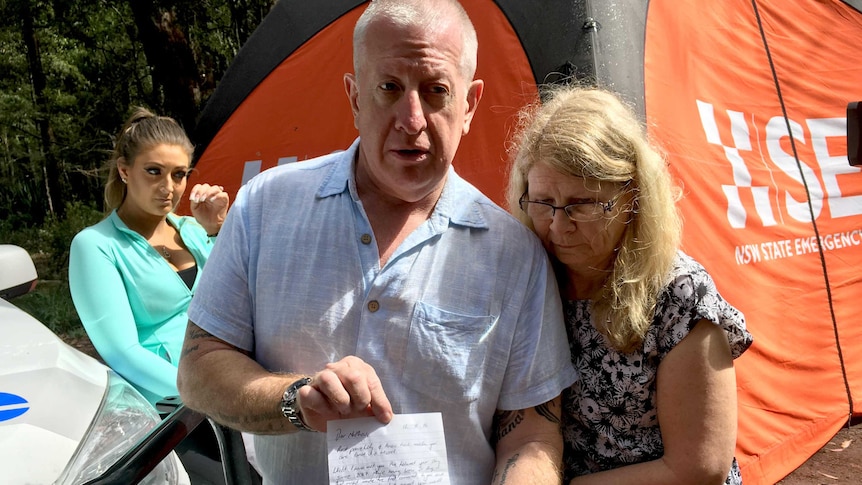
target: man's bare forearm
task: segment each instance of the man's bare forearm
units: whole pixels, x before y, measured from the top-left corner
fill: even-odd
[[[559,414],[560,413],[559,400],[556,399],[527,410],[505,411],[498,411],[495,417],[495,445],[497,453],[497,463],[492,481],[492,485],[533,484],[544,484],[553,485],[561,483],[562,448],[563,448]]]
[[[220,423],[235,429],[260,434],[277,434],[297,431],[281,414],[279,404],[284,391],[289,384],[301,377],[289,374],[275,374],[268,372],[242,351],[216,338],[189,321],[178,373],[178,386],[182,400],[189,407],[205,414]]]
[[[537,441],[523,444],[518,451],[502,456],[498,455],[497,464],[492,482],[493,485],[533,485],[538,484],[557,485],[562,483],[561,468],[562,455],[554,443]]]
[[[383,423],[388,423],[393,417],[392,407],[372,366],[355,356],[346,356],[336,362],[327,363],[324,368],[309,376],[287,373],[271,373],[264,369],[245,352],[217,338],[189,322],[178,374],[178,387],[182,398],[190,408],[201,411],[221,423],[238,430],[261,434],[278,434],[296,432],[300,428],[324,431],[329,420],[373,416]],[[293,424],[283,413],[281,405],[285,390],[293,383],[305,377],[311,378],[296,390],[293,410],[303,426]]]

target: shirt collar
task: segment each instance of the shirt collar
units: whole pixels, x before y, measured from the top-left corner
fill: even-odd
[[[453,224],[477,228],[488,228],[487,219],[484,215],[484,206],[481,202],[481,196],[478,191],[463,179],[455,172],[454,167],[450,166],[443,191],[430,218],[432,224],[441,228]],[[358,201],[358,193],[356,189],[354,163],[358,150],[360,138],[357,138],[346,151],[336,154],[338,158],[323,181],[317,193],[318,197],[323,198],[343,193],[347,189],[353,200]]]
[[[116,228],[122,232],[133,234],[140,236],[138,233],[130,229],[119,216],[115,208],[109,215],[108,217]],[[172,212],[167,214],[167,219],[172,226],[178,229],[182,226],[182,220],[179,216]]]

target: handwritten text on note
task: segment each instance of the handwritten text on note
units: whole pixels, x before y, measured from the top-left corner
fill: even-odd
[[[383,425],[373,417],[333,421],[327,423],[327,436],[330,485],[361,485],[382,483],[396,485],[449,484],[448,464],[441,413],[395,415],[389,425]]]

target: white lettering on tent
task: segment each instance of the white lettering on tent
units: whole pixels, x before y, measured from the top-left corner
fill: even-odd
[[[244,162],[241,185],[245,185],[249,180],[261,172],[263,161],[261,160],[250,160]],[[300,159],[296,156],[287,156],[278,158],[277,162],[277,166],[298,162]],[[337,153],[344,150],[336,150],[330,153]]]
[[[817,252],[821,249],[826,252],[854,248],[862,246],[862,227],[847,231],[822,235],[818,238],[814,236],[772,241],[766,241],[759,244],[743,244],[735,247],[735,260],[738,265],[745,265],[793,257]]]
[[[713,104],[696,99],[697,106],[707,143],[722,147],[726,160],[732,165],[733,183],[720,186],[727,200],[727,217],[730,227],[740,229],[748,225],[750,208],[745,207],[741,194],[745,191],[753,202],[755,212],[764,228],[784,222],[784,214],[799,222],[811,222],[812,215],[816,220],[828,207],[828,215],[833,218],[862,215],[862,195],[846,196],[842,193],[839,176],[859,173],[862,169],[847,164],[846,153],[830,153],[828,139],[846,137],[846,118],[822,118],[806,119],[804,125],[780,116],[771,117],[763,127],[756,126],[754,117],[738,111],[727,110],[731,145],[722,141]],[[772,175],[776,169],[801,186],[808,186],[808,199],[796,200],[789,190],[778,185]],[[814,152],[815,163],[803,160],[798,161],[792,152],[788,154],[781,142],[791,135],[797,147],[808,146]],[[749,166],[756,162],[756,170],[769,173],[771,184],[755,186]],[[764,151],[752,145],[751,132],[765,134]],[[756,261],[744,249],[736,254],[738,263],[744,260]],[[769,250],[768,254],[761,251],[763,259],[784,253]]]
[[[785,258],[793,256],[793,246],[791,240],[782,240],[780,241],[773,241],[761,243],[760,248],[762,254],[765,260],[772,260]]]
[[[830,155],[827,142],[828,138],[837,138],[846,137],[846,118],[807,119],[807,123],[812,139],[812,147],[821,169],[821,175],[826,191],[829,195],[829,205],[832,218],[853,216],[862,214],[862,195],[852,196],[843,196],[838,181],[838,175],[853,174],[858,174],[861,170],[848,164],[846,153]]]
[[[788,176],[801,185],[807,184],[811,202],[811,211],[809,209],[807,200],[798,201],[793,198],[789,191],[785,192],[785,203],[788,214],[794,219],[801,222],[810,222],[812,211],[815,219],[819,216],[823,205],[823,192],[815,173],[804,161],[800,160],[798,165],[794,154],[785,152],[781,146],[781,141],[787,133],[788,123],[793,137],[798,144],[805,144],[802,126],[794,121],[786,122],[783,117],[772,117],[766,125],[766,142],[767,152],[775,165]]]
[[[738,265],[755,263],[761,261],[761,254],[757,245],[753,244],[746,244],[735,248],[736,261]]]
[[[252,161],[246,161],[243,168],[242,178],[241,185],[245,185],[248,181],[256,175],[259,174],[261,170],[262,160],[254,160]]]
[[[243,167],[241,185],[245,185],[249,180],[261,172],[262,160],[254,160],[250,161],[246,161]],[[298,161],[298,157],[294,156],[287,157],[282,157],[278,159],[277,165],[283,165],[289,163],[293,163]]]
[[[707,140],[711,144],[722,146],[725,156],[731,165],[733,173],[733,185],[721,185],[728,202],[727,217],[731,228],[742,228],[746,227],[747,212],[742,203],[739,191],[743,188],[749,190],[755,202],[755,209],[765,227],[776,224],[769,199],[769,187],[753,186],[751,174],[739,150],[752,151],[748,126],[743,113],[734,111],[726,111],[731,121],[731,130],[734,146],[727,146],[722,143],[712,104],[696,100],[698,109]]]

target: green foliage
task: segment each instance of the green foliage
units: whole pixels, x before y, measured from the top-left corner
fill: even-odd
[[[66,205],[66,217],[59,221],[56,217],[49,218],[41,232],[44,237],[44,241],[47,246],[47,252],[51,255],[50,262],[46,266],[46,273],[43,279],[56,279],[64,281],[68,280],[68,266],[70,245],[74,236],[84,228],[96,223],[104,217],[103,213],[91,206],[78,202],[73,202]]]
[[[70,243],[77,231],[102,219],[102,169],[110,156],[115,134],[134,106],[145,106],[161,114],[178,117],[169,111],[162,86],[169,80],[155,78],[140,27],[159,28],[165,19],[174,20],[169,33],[187,43],[200,79],[189,80],[198,114],[240,47],[271,8],[276,0],[63,0],[0,0],[0,242],[20,245],[32,255],[41,281],[36,290],[13,301],[61,335],[84,335],[70,296],[67,278]],[[136,18],[131,7],[145,5],[151,18]],[[54,183],[63,197],[48,190]],[[37,93],[40,80],[44,89]],[[35,44],[36,52],[27,49]]]
[[[72,238],[81,230],[86,227],[94,224],[104,217],[103,213],[91,206],[78,202],[73,202],[66,205],[66,218],[60,219],[52,215],[40,226],[18,227],[10,220],[0,220],[0,243],[17,245],[27,250],[31,254],[41,281],[67,281],[69,252]]]
[[[80,230],[101,220],[103,214],[91,206],[78,202],[74,202],[67,205],[65,218],[61,220],[52,217],[41,226],[14,230],[9,222],[0,220],[0,243],[17,245],[27,250],[34,262],[39,280],[35,290],[11,301],[17,306],[33,316],[59,335],[74,338],[82,337],[85,333],[72,301],[68,281],[68,267],[69,249],[72,239]]]
[[[11,244],[16,245],[25,249],[33,256],[35,254],[44,254],[47,249],[46,245],[41,234],[42,227],[28,227],[16,228],[15,221],[10,219],[4,220],[0,220],[0,244]]]
[[[74,306],[67,281],[40,281],[34,291],[16,298],[11,302],[44,324],[55,333],[66,338],[82,338],[86,333],[81,323]]]
[[[59,3],[40,0],[0,0],[0,188],[0,220],[9,220],[16,230],[41,225],[67,201],[77,201],[100,208],[102,201],[100,170],[110,155],[115,134],[133,107],[145,106],[161,114],[177,117],[160,86],[166,79],[154,79],[154,67],[150,64],[137,22],[149,22],[156,26],[166,18],[174,19],[171,32],[188,44],[200,79],[188,79],[198,114],[240,47],[274,4],[274,0],[135,0],[135,5],[145,4],[151,12],[151,18],[135,19],[130,1],[88,0],[65,0]],[[35,82],[22,20],[27,14],[32,20],[39,64],[44,74],[44,105],[37,104]],[[59,187],[62,197],[49,192],[50,182]],[[51,169],[48,160],[58,160],[57,169]]]

